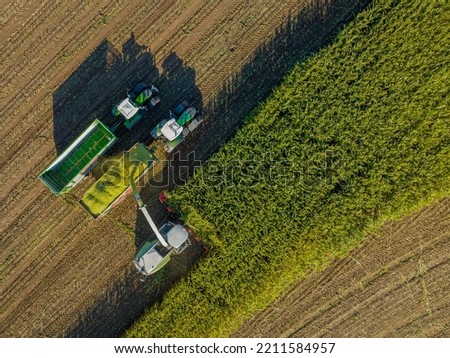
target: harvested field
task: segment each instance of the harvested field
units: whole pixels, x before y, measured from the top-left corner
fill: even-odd
[[[379,235],[369,236],[359,248],[353,251],[349,257],[339,260],[322,272],[315,272],[291,288],[289,292],[273,304],[246,323],[233,334],[238,337],[450,337],[450,303],[448,297],[450,286],[448,275],[450,268],[450,199],[447,198],[397,222],[391,222],[384,225]]]
[[[138,214],[133,199],[129,198],[102,220],[93,221],[75,201],[96,180],[92,176],[64,199],[56,198],[36,177],[96,116],[110,125],[114,122],[109,110],[137,83],[143,80],[157,84],[163,101],[132,133],[121,133],[122,137],[108,153],[112,155],[129,148],[138,141],[150,142],[150,129],[182,99],[187,99],[201,111],[206,120],[193,136],[180,146],[181,155],[173,154],[175,172],[142,189],[142,195],[156,221],[162,222],[167,214],[155,199],[161,190],[186,179],[198,162],[202,162],[233,134],[245,114],[263,100],[291,66],[302,57],[314,52],[369,1],[318,0],[278,1],[273,0],[231,1],[106,1],[43,1],[0,2],[2,31],[0,56],[2,84],[0,92],[2,125],[1,142],[1,250],[0,335],[4,337],[73,336],[119,336],[131,323],[197,260],[201,248],[193,246],[180,258],[172,261],[165,273],[142,282],[130,262],[137,247],[148,234],[146,223]]]

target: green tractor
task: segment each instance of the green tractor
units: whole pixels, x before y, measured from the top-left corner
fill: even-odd
[[[150,109],[157,105],[160,101],[159,92],[154,85],[150,86],[143,82],[141,82],[128,94],[127,98],[123,100],[115,106],[113,107],[112,112],[114,116],[121,116],[125,118],[124,126],[130,131],[145,115],[148,111]]]
[[[174,110],[169,112],[169,117],[161,121],[151,132],[152,137],[155,139],[161,139],[164,143],[164,149],[169,153],[185,139],[203,120],[200,116],[197,116],[197,110],[193,107],[188,107],[189,103],[186,101],[182,101]]]

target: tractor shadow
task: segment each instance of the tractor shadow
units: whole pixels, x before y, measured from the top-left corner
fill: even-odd
[[[195,132],[181,144],[170,157],[159,177],[152,178],[141,184],[140,194],[158,227],[168,218],[168,213],[158,201],[159,193],[182,183],[190,177],[198,166],[207,163],[208,159],[243,125],[245,116],[265,100],[275,87],[297,62],[307,59],[332,40],[343,26],[355,17],[357,13],[369,4],[371,0],[354,0],[350,6],[347,0],[331,0],[326,2],[315,0],[298,13],[292,14],[284,25],[277,29],[274,38],[254,52],[252,57],[237,74],[231,77],[219,90],[214,98],[203,104],[200,92],[195,84],[195,70],[185,66],[182,60],[174,54],[168,57],[163,72],[155,82],[162,95],[161,107],[158,108],[152,120],[143,124],[144,129],[141,133],[141,141],[148,144],[151,138],[149,131],[170,109],[183,99],[187,99],[200,109],[205,120]],[[164,294],[175,282],[187,274],[196,264],[201,255],[201,245],[192,245],[181,255],[171,260],[164,270],[142,280],[131,262],[121,280],[108,287],[106,295],[101,299],[87,312],[81,313],[77,324],[66,335],[70,337],[115,337],[120,335],[153,304],[161,301]],[[152,235],[148,223],[138,210],[135,225],[135,242],[136,248]],[[118,208],[110,214],[118,218],[121,210]],[[229,51],[234,51],[234,47],[230,43]]]
[[[53,96],[53,105],[54,121],[53,126],[55,147],[58,155],[70,145],[96,117],[108,126],[112,127],[117,120],[111,113],[112,107],[127,95],[127,90],[139,82],[144,81],[152,82],[158,78],[158,72],[152,55],[145,46],[140,45],[136,42],[133,32],[130,37],[123,45],[119,52],[108,40],[104,40],[76,70],[56,91]]]

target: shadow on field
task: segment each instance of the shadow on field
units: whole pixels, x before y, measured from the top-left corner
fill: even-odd
[[[107,294],[100,300],[95,308],[86,313],[80,313],[78,321],[78,325],[66,334],[69,337],[117,337],[122,335],[125,330],[129,327],[130,323],[139,318],[145,308],[154,303],[160,301],[162,297],[161,292],[165,292],[175,283],[187,273],[199,259],[202,251],[201,247],[198,243],[190,246],[180,255],[174,258],[162,269],[152,276],[144,277],[131,265],[127,267],[121,279],[113,283],[108,289]]]
[[[202,111],[205,122],[177,148],[178,152],[173,154],[157,185],[153,182],[141,188],[141,196],[159,227],[167,218],[167,213],[157,199],[160,192],[183,182],[193,173],[195,167],[204,162],[227,141],[243,123],[244,117],[270,94],[272,90],[298,61],[305,59],[315,53],[335,36],[340,28],[349,21],[371,1],[367,0],[356,0],[351,3],[343,0],[335,0],[323,1],[315,0],[297,14],[291,14],[287,22],[277,30],[273,39],[258,49],[237,75],[233,76],[218,92],[217,96],[211,101],[203,104],[200,92],[195,84],[195,70],[187,67],[179,57],[173,54],[164,63],[164,70],[155,83],[160,91],[162,100],[152,120],[143,124],[144,130],[141,134],[141,142],[150,143],[150,130],[167,112],[183,99],[187,99]],[[150,305],[161,300],[163,295],[179,277],[183,276],[200,256],[200,249],[192,246],[183,256],[172,260],[162,274],[157,274],[140,281],[138,273],[131,263],[124,274],[124,278],[110,287],[104,298],[88,312],[80,314],[79,323],[68,332],[66,336],[87,337],[112,337],[121,335]],[[136,234],[135,241],[137,246],[151,235],[145,218],[138,211],[135,228]],[[122,91],[121,95],[115,97],[107,106],[103,105],[103,113],[126,94]],[[121,88],[127,88],[123,83],[135,84],[121,73]],[[112,148],[127,148],[136,142],[127,140],[128,147],[123,144]],[[143,69],[136,65],[136,71],[142,73]],[[235,51],[231,43],[228,51]],[[153,63],[148,62],[150,69]]]
[[[111,113],[112,107],[127,95],[127,89],[131,91],[137,83],[144,81],[151,83],[157,79],[159,74],[154,62],[152,54],[148,52],[147,48],[136,43],[133,33],[123,46],[120,52],[108,41],[104,40],[76,70],[57,90],[53,96],[54,128],[54,140],[58,155],[97,117],[108,126],[112,127],[118,120]]]

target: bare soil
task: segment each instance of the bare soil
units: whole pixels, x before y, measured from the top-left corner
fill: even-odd
[[[130,197],[105,218],[95,221],[82,210],[77,201],[97,176],[98,170],[65,198],[57,198],[38,180],[39,174],[96,116],[109,125],[115,124],[110,112],[113,105],[126,96],[126,91],[142,80],[156,84],[163,100],[133,132],[120,131],[121,138],[107,154],[114,155],[129,148],[138,141],[150,144],[152,127],[180,101],[186,98],[199,109],[206,120],[180,147],[179,153],[174,153],[159,180],[143,183],[142,195],[157,222],[162,223],[168,214],[157,201],[157,195],[163,190],[183,181],[236,131],[245,115],[265,98],[295,62],[311,54],[328,42],[337,31],[367,4],[369,0],[294,0],[290,1],[260,0],[111,1],[105,0],[82,2],[77,0],[57,1],[50,0],[26,1],[0,1],[2,34],[0,40],[1,85],[0,94],[2,126],[0,166],[1,287],[0,296],[0,335],[4,337],[75,336],[118,336],[152,303],[160,299],[165,291],[191,268],[201,255],[201,246],[194,244],[181,257],[174,259],[163,273],[142,281],[131,262],[136,249],[150,234],[147,225]]]
[[[450,197],[397,222],[390,222],[384,225],[379,235],[368,236],[360,247],[356,249],[345,259],[339,260],[323,271],[313,273],[293,286],[284,296],[247,322],[233,334],[238,337],[450,337],[450,302],[448,293],[450,289]]]

